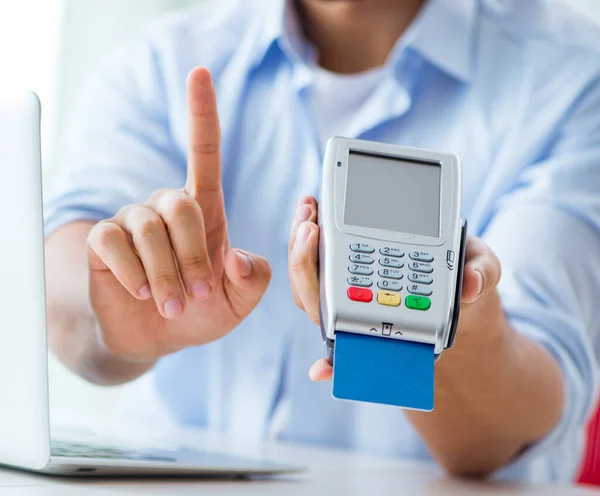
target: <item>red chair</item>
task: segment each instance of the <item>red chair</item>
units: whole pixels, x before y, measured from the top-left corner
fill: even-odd
[[[585,454],[582,463],[582,467],[577,482],[584,484],[588,484],[600,486],[600,408],[599,408],[590,420],[587,430]]]

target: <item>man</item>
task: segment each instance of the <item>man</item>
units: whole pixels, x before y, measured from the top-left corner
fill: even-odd
[[[119,384],[143,376],[132,414],[154,422],[171,421],[223,430],[231,434],[318,443],[421,459],[435,458],[448,472],[475,476],[493,474],[523,480],[564,481],[573,478],[581,451],[582,432],[598,386],[594,346],[598,337],[600,276],[600,76],[599,31],[559,2],[492,0],[240,1],[228,9],[182,13],[156,25],[92,79],[81,108],[62,185],[47,206],[48,313],[52,349],[72,370],[96,384]],[[294,299],[315,324],[318,320],[316,201],[324,141],[334,134],[458,153],[464,162],[464,211],[470,222],[463,305],[456,344],[436,365],[436,407],[433,413],[408,412],[388,407],[332,401],[329,383],[310,383],[306,370],[316,382],[330,378],[318,329],[293,303]],[[294,218],[289,250],[290,278],[287,271],[289,220]]]

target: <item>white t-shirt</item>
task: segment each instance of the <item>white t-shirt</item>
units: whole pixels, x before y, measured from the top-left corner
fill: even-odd
[[[336,136],[349,136],[355,120],[360,118],[360,111],[386,76],[386,68],[382,67],[355,74],[340,74],[331,72],[314,65],[315,79],[310,91],[310,109],[323,152],[329,138]],[[284,397],[275,410],[269,431],[271,436],[276,437],[285,430],[286,423],[289,416],[289,400]]]
[[[331,72],[315,66],[315,82],[310,91],[310,102],[311,112],[316,126],[322,149],[324,151],[327,140],[334,136],[349,136],[354,125],[354,121],[360,116],[362,107],[368,102],[370,98],[384,79],[388,69],[384,67],[380,67],[356,74],[340,74]]]

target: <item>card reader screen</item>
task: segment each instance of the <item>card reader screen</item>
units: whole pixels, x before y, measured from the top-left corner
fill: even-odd
[[[439,237],[440,215],[441,165],[425,163],[352,151],[349,153],[344,218],[344,224],[434,237]]]

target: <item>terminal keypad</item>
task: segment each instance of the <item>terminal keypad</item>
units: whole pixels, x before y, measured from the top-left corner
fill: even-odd
[[[415,250],[408,252],[408,260],[405,266],[403,259],[406,254],[402,249],[390,246],[376,247],[367,243],[352,243],[350,247],[348,273],[347,282],[350,286],[348,290],[348,297],[354,301],[377,304],[392,307],[401,306],[402,300],[400,293],[404,288],[402,281],[406,275],[406,289],[409,294],[405,299],[404,303],[407,308],[414,310],[425,311],[431,307],[432,286],[434,278],[434,256],[426,251]],[[381,291],[374,301],[370,288],[375,284]],[[377,270],[373,265],[377,260]]]

